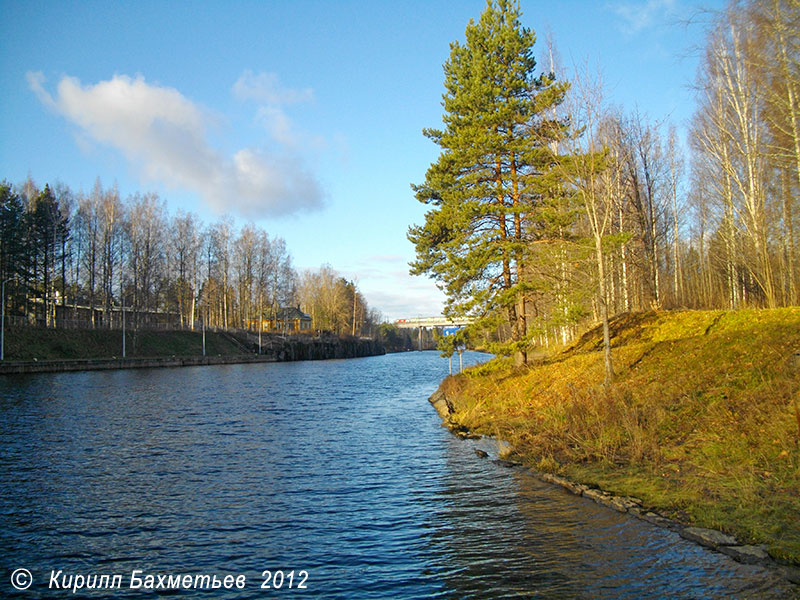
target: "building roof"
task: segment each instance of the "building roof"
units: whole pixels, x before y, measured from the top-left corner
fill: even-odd
[[[278,310],[275,318],[278,320],[292,321],[297,319],[301,320],[305,320],[312,321],[311,317],[307,314],[300,311],[298,307],[283,307]]]

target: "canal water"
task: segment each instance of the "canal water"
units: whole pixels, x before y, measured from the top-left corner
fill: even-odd
[[[444,429],[427,399],[447,372],[447,361],[432,351],[352,360],[74,373],[0,378],[0,596],[26,598],[152,598],[167,595],[236,598],[297,597],[335,599],[388,598],[793,598],[798,591],[762,568],[744,565],[685,541],[676,534],[625,516],[537,480],[518,467],[511,469],[492,461],[497,449],[490,440],[460,440]],[[466,353],[466,363],[484,360],[483,354]],[[490,452],[489,460],[477,456],[476,447]]]

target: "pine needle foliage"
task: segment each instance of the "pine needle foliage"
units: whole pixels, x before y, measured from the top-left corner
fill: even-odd
[[[521,25],[519,4],[510,0],[490,0],[478,22],[470,21],[466,29],[465,43],[452,42],[450,56],[444,66],[443,128],[423,130],[424,134],[441,148],[440,158],[429,167],[423,184],[412,186],[418,200],[431,207],[422,225],[410,227],[408,236],[416,247],[416,259],[411,265],[411,274],[426,274],[437,280],[447,296],[446,315],[477,317],[471,330],[496,330],[504,325],[511,333],[508,344],[492,348],[496,352],[515,355],[517,363],[526,362],[528,349],[527,292],[531,291],[525,268],[531,240],[552,209],[553,190],[559,186],[551,180],[555,157],[549,146],[566,135],[566,124],[558,119],[554,110],[563,100],[570,85],[557,81],[553,73],[537,73],[533,50],[536,37],[532,30]]]

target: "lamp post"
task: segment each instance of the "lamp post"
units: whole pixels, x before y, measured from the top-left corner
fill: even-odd
[[[126,357],[126,327],[125,308],[125,304],[124,295],[122,295],[122,358],[125,359]]]

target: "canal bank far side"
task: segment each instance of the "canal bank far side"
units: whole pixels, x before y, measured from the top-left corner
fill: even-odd
[[[194,366],[198,365],[352,358],[385,354],[385,349],[380,342],[371,339],[324,335],[320,336],[302,335],[292,336],[262,335],[260,342],[257,336],[246,332],[205,331],[131,331],[126,333],[124,359],[122,332],[117,330],[65,330],[24,327],[7,328],[5,340],[5,360],[0,365],[0,374],[163,367]]]

